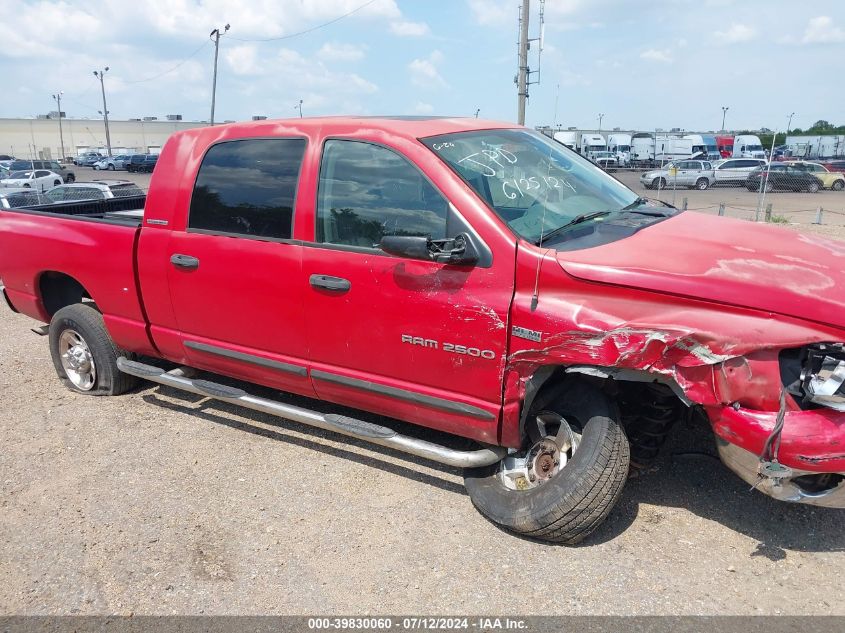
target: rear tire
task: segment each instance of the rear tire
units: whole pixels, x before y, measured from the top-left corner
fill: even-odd
[[[832,184],[831,189],[834,191],[842,191],[845,187],[845,180],[837,180]]]
[[[108,166],[108,170],[113,171],[115,171],[115,167],[114,164],[109,164]]]
[[[569,380],[538,396],[528,417],[529,422],[542,413],[550,412],[561,416],[581,432],[580,441],[562,467],[541,484],[525,489],[510,489],[503,483],[502,462],[484,468],[468,469],[464,473],[466,487],[473,504],[485,517],[502,528],[523,536],[556,543],[575,544],[587,537],[605,520],[620,496],[628,474],[630,455],[629,443],[622,428],[617,404],[596,387],[586,381]],[[536,440],[526,440],[529,445]]]
[[[72,391],[89,395],[119,395],[131,389],[137,382],[136,378],[120,371],[117,367],[117,357],[133,358],[132,354],[119,349],[110,338],[101,314],[91,306],[79,303],[64,307],[55,313],[49,326],[49,347],[56,372],[64,385]]]
[[[75,177],[73,174],[69,174],[67,177],[66,182],[69,183],[74,183],[75,181]]]
[[[818,182],[811,182],[807,187],[807,192],[812,193],[817,193],[820,189]]]

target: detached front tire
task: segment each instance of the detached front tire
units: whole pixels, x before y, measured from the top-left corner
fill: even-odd
[[[531,538],[565,544],[575,544],[587,537],[605,520],[619,498],[627,478],[630,460],[629,444],[622,427],[617,404],[595,386],[584,380],[567,381],[539,396],[527,418],[527,440],[521,452],[491,466],[465,470],[465,484],[473,504],[485,517],[506,530]]]
[[[111,339],[105,327],[101,314],[91,306],[84,304],[73,304],[57,311],[52,318],[49,329],[49,347],[56,372],[64,385],[72,391],[89,395],[119,395],[131,389],[136,384],[137,379],[119,371],[116,361],[119,356],[133,357],[126,352],[118,348]]]

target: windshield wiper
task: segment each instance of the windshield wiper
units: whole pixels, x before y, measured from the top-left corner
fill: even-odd
[[[541,235],[539,239],[535,241],[535,245],[540,246],[549,239],[560,234],[565,230],[571,227],[593,219],[611,214],[611,211],[600,211],[586,214],[581,214],[575,217],[570,221],[563,225],[547,233]]]
[[[639,197],[633,202],[619,210],[620,212],[624,212],[657,217],[665,217],[672,214],[665,211],[653,210],[644,210],[637,208],[646,205],[652,200],[640,197]],[[673,210],[678,210],[674,206],[661,200],[656,201]]]

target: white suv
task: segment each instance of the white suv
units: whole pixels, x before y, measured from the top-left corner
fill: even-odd
[[[750,172],[766,165],[766,161],[762,159],[744,158],[733,158],[713,163],[714,177],[713,185],[741,186],[744,185]]]

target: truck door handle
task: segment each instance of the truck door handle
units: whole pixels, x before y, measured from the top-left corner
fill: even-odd
[[[309,282],[312,287],[341,292],[346,292],[351,288],[351,284],[349,280],[332,276],[314,274],[310,276]]]
[[[199,260],[195,257],[182,254],[173,254],[170,259],[170,262],[177,267],[187,269],[197,269],[199,266]]]

